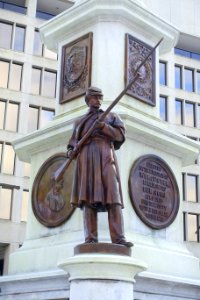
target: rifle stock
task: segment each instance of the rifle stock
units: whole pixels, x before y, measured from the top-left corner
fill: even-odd
[[[134,73],[135,74],[132,80],[125,88],[110,105],[99,118],[97,121],[95,121],[88,131],[77,144],[75,149],[74,149],[72,154],[71,157],[66,160],[54,174],[53,179],[57,182],[61,180],[62,179],[65,172],[74,158],[76,157],[81,147],[84,143],[90,136],[95,128],[97,122],[102,122],[115,105],[116,105],[125,94],[127,91],[134,83],[138,78],[139,76],[138,72],[139,70],[144,64],[150,56],[155,50],[162,41],[163,39],[162,37],[157,44],[155,46],[148,54],[145,58],[140,64],[137,68]]]

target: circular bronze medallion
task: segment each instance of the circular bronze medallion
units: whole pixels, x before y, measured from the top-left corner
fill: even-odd
[[[54,182],[52,179],[54,174],[65,161],[66,163],[66,155],[63,153],[60,154],[57,154],[51,157],[42,165],[37,174],[33,184],[32,195],[32,205],[33,211],[38,221],[44,225],[48,227],[55,227],[60,225],[68,219],[71,215],[74,210],[70,205],[71,190],[72,186],[73,168],[72,163],[65,173],[62,180],[58,182]]]
[[[167,164],[160,158],[154,155],[146,155],[139,158],[134,164],[131,170],[129,180],[129,192],[132,204],[136,212],[139,217],[145,224],[154,229],[160,229],[165,228],[171,224],[174,220],[178,212],[180,199],[179,198],[179,192],[177,183],[175,178],[171,170]]]

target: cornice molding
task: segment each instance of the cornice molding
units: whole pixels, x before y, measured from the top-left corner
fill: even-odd
[[[120,2],[116,0],[86,0],[82,2],[78,2],[70,8],[44,24],[40,28],[40,30],[43,42],[47,45],[47,47],[55,51],[57,50],[59,43],[68,38],[73,38],[74,35],[91,26],[101,22],[116,22],[121,23],[131,30],[136,30],[136,28],[152,40],[152,44],[162,37],[164,37],[164,40],[161,45],[160,48],[161,53],[169,52],[176,44],[178,40],[179,33],[178,29],[148,11],[143,7],[137,3],[130,0],[121,0]]]

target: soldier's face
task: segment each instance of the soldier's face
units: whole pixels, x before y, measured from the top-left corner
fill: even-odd
[[[90,96],[88,100],[88,106],[91,107],[99,108],[101,106],[102,102],[102,100],[100,96]]]

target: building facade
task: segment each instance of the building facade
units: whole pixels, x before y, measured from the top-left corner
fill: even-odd
[[[11,144],[13,140],[18,138],[46,125],[54,117],[55,107],[56,82],[57,74],[57,54],[49,50],[42,44],[38,28],[47,20],[70,7],[74,3],[70,1],[65,1],[15,0],[11,1],[0,1],[0,98],[0,275],[7,274],[9,254],[16,250],[23,243],[26,227],[29,187],[30,165],[19,161],[15,154]]]
[[[12,141],[24,135],[45,125],[54,115],[56,87],[57,56],[46,48],[41,42],[38,29],[45,20],[63,11],[73,5],[72,1],[42,1],[38,0],[20,1],[0,1],[0,89],[1,93],[0,102],[0,207],[0,262],[1,274],[7,274],[8,255],[17,249],[23,242],[26,224],[29,187],[29,165],[19,161],[15,156],[11,145]],[[144,0],[139,2],[146,5],[146,9],[177,28],[181,33],[177,44],[173,51],[160,56],[159,91],[160,97],[157,103],[160,113],[160,118],[163,122],[168,124],[169,129],[199,142],[200,138],[200,34],[200,5],[197,0],[165,1],[164,5],[160,0]],[[183,239],[187,247],[195,256],[200,258],[199,230],[200,220],[200,169],[198,158],[196,164],[183,168],[183,210]]]
[[[168,123],[171,130],[179,133],[199,143],[200,139],[200,72],[200,42],[199,29],[200,25],[199,20],[200,7],[198,1],[166,1],[164,5],[160,5],[160,1],[143,1],[150,10],[150,11],[174,26],[180,31],[179,39],[175,48],[170,52],[160,57],[160,117],[163,121]],[[183,238],[189,250],[196,256],[200,258],[199,229],[200,222],[199,218],[200,208],[199,198],[200,188],[199,176],[200,172],[199,160],[198,158],[195,164],[183,169],[182,177],[183,183],[183,211],[183,222],[184,226],[183,231],[184,233]]]

